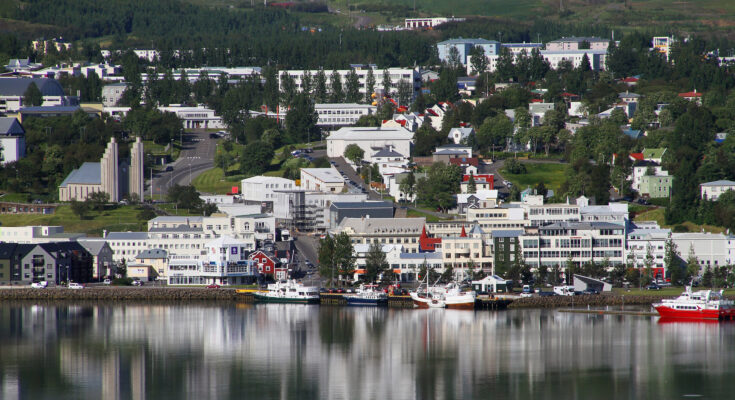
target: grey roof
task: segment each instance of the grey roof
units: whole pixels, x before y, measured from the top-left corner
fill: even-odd
[[[562,37],[562,38],[555,40],[549,42],[549,43],[572,42],[576,42],[580,43],[585,41],[590,42],[610,42],[608,41],[610,40],[597,37]]]
[[[60,84],[55,79],[39,78],[0,78],[0,96],[23,96],[30,84],[34,82],[44,96],[64,96],[64,91]]]
[[[78,239],[77,242],[93,255],[99,254],[104,247],[108,242],[97,239],[88,240],[84,239]]]
[[[483,234],[485,233],[482,229],[479,224],[475,224],[471,230],[470,230],[469,234]]]
[[[444,150],[439,150],[434,152],[433,154],[438,155],[465,155],[468,153],[465,151],[458,150],[442,149]]]
[[[69,184],[101,184],[101,168],[100,163],[89,162],[85,162],[81,167],[72,171],[61,184],[60,187],[65,187]]]
[[[42,106],[22,107],[19,111],[22,113],[73,113],[82,108],[77,105],[74,106]]]
[[[106,87],[127,87],[128,84],[124,82],[116,82],[118,83],[113,83],[105,85],[103,86]]]
[[[702,183],[701,186],[735,186],[735,182],[728,180],[717,180],[719,181],[715,181],[704,183]]]
[[[0,135],[11,136],[21,136],[25,134],[25,130],[15,117],[0,117]]]
[[[18,244],[14,243],[8,243],[0,242],[0,260],[6,259],[10,259],[14,252]]]
[[[149,249],[143,251],[136,256],[136,259],[166,259],[168,255],[166,250],[158,249]]]
[[[404,157],[403,155],[389,148],[383,148],[373,155],[373,157]]]
[[[109,232],[105,238],[107,241],[114,240],[148,240],[148,232]]]
[[[495,237],[516,237],[521,236],[525,233],[524,232],[523,230],[493,230],[492,232],[492,236]]]
[[[635,93],[629,92],[622,92],[617,96],[620,98],[626,97],[639,98],[642,96],[640,95]]]
[[[450,143],[441,146],[437,146],[436,148],[437,150],[442,149],[450,149],[455,148],[453,149],[460,148],[470,148],[472,147],[467,145],[461,144]],[[461,128],[451,128],[454,129],[463,129]]]
[[[483,38],[466,38],[468,39],[460,38],[452,39],[443,41],[438,43],[439,45],[458,44],[470,44],[474,45],[483,44],[499,44],[498,41],[482,39]]]
[[[427,261],[432,260],[442,260],[443,256],[441,252],[428,252],[424,253],[401,253],[400,256],[401,259],[412,259],[421,260],[426,259]]]
[[[393,203],[386,201],[364,201],[362,202],[333,202],[331,206],[336,209],[358,209],[387,208],[393,208]]]

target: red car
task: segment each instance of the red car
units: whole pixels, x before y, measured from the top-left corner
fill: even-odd
[[[206,288],[211,289],[217,289],[221,287],[220,285],[216,284],[209,284],[211,285],[207,285]]]

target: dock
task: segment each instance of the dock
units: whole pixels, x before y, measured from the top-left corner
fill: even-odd
[[[644,311],[636,311],[632,310],[628,311],[624,310],[615,310],[593,309],[561,309],[557,312],[568,313],[590,314],[601,315],[620,315],[643,316],[659,316],[658,312]]]

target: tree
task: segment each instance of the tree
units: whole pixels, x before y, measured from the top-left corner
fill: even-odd
[[[454,280],[454,268],[451,264],[447,266],[446,266],[444,271],[441,275],[441,281],[444,282],[448,283]]]
[[[167,195],[169,201],[176,204],[177,208],[188,209],[199,209],[203,202],[200,197],[200,195],[192,185],[185,186],[175,185],[169,188]]]
[[[359,91],[360,85],[358,76],[356,72],[353,67],[347,76],[346,83],[346,98],[347,102],[352,103],[356,103],[360,101],[360,95]]]
[[[392,86],[392,82],[391,77],[389,72],[387,69],[383,70],[382,85],[383,86],[384,94],[390,96]]]
[[[398,105],[403,106],[409,106],[411,103],[411,99],[413,96],[413,87],[411,83],[405,79],[401,79],[398,83],[397,89]]]
[[[81,202],[76,200],[72,200],[70,204],[72,212],[80,218],[78,219],[85,219],[87,214],[89,211],[89,204],[86,202]]]
[[[439,275],[434,268],[430,267],[425,258],[424,261],[420,267],[418,273],[418,280],[421,282],[426,282],[430,285],[434,283],[439,279]],[[428,283],[427,280],[427,273],[428,275]]]
[[[333,70],[332,74],[330,78],[330,96],[329,101],[332,103],[340,103],[344,101],[344,93],[342,85],[341,75],[336,71],[338,70]]]
[[[456,46],[452,46],[449,50],[448,58],[447,63],[449,67],[455,70],[461,69],[462,63],[461,57],[459,51]]]
[[[318,115],[315,110],[314,105],[309,96],[301,92],[295,96],[292,106],[286,117],[286,131],[288,140],[292,143],[301,143],[310,141],[319,138],[319,129],[316,125],[318,119]]]
[[[281,74],[280,84],[281,88],[280,95],[280,104],[284,107],[289,107],[292,103],[296,94],[296,89],[297,91],[295,80],[286,71]]]
[[[694,278],[699,276],[701,269],[699,262],[694,252],[693,243],[690,247],[688,256],[687,261],[687,274],[686,280],[689,281]]]
[[[403,195],[405,200],[409,201],[414,197],[416,190],[416,179],[412,170],[408,174],[399,185],[399,190]]]
[[[702,286],[705,287],[709,288],[713,287],[713,273],[709,265],[707,266],[706,266],[703,274],[702,275]]]
[[[330,285],[333,286],[334,271],[335,265],[335,249],[336,243],[334,239],[331,235],[326,235],[325,238],[320,240],[318,250],[318,259],[320,275],[325,278],[329,278]]]
[[[479,46],[473,46],[470,52],[472,69],[474,75],[480,75],[486,72],[488,67],[488,63],[486,55],[483,47]]]
[[[474,175],[471,171],[467,187],[467,193],[472,194],[476,193],[476,183],[474,177]]]
[[[365,85],[366,89],[365,97],[365,101],[368,105],[372,103],[372,95],[374,94],[376,81],[373,70],[373,68],[368,68]]]
[[[352,276],[354,273],[355,259],[356,259],[353,247],[349,236],[344,232],[343,232],[335,236],[335,251],[334,260],[337,267],[337,271],[339,274],[340,281]]]
[[[366,282],[373,283],[378,279],[383,272],[389,269],[389,265],[386,258],[385,254],[382,250],[382,246],[377,243],[372,243],[365,257],[365,269],[366,271],[363,277]]]
[[[510,51],[507,47],[502,47],[496,65],[496,74],[500,81],[507,81],[515,76],[515,68],[513,56]]]
[[[274,156],[274,150],[267,142],[261,141],[255,141],[247,145],[243,150],[240,159],[240,167],[241,173],[248,175],[257,175],[261,174],[267,170]]]
[[[31,82],[24,93],[23,100],[23,106],[41,106],[43,102],[43,96],[41,92],[34,82]]]
[[[643,279],[642,284],[647,286],[652,280],[652,269],[655,265],[655,259],[652,251],[652,247],[649,242],[646,247],[646,255],[644,259],[644,272],[642,278]]]
[[[670,236],[665,243],[665,250],[664,263],[670,274],[670,278],[673,285],[682,285],[685,278],[685,273],[681,264],[681,260],[677,251],[677,247]]]
[[[86,202],[90,203],[90,207],[98,211],[104,210],[104,206],[109,202],[110,197],[108,193],[104,192],[95,192],[90,194],[87,198]]]
[[[348,145],[345,149],[344,156],[354,164],[359,165],[361,161],[364,157],[364,151],[361,147],[353,143]]]
[[[326,75],[323,70],[319,70],[316,75],[314,85],[314,98],[317,103],[324,103],[328,100],[327,82]]]
[[[565,277],[566,275],[566,284],[570,285],[573,284],[573,277],[576,272],[576,265],[570,253],[570,254],[567,259],[566,264]]]

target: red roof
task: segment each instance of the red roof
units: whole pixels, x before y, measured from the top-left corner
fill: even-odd
[[[639,81],[639,79],[634,77],[628,77],[622,80],[625,83],[635,83]]]
[[[685,98],[690,97],[701,97],[703,93],[694,91],[693,92],[679,93],[678,96],[681,97]]]
[[[464,226],[463,224],[462,229],[460,235],[460,237],[467,237],[466,231]]]
[[[641,153],[632,153],[631,152],[630,157],[637,160],[642,161],[644,160],[644,155]]]
[[[405,106],[400,106],[397,108],[397,112],[402,113],[408,111],[408,108]]]
[[[450,164],[462,166],[465,165],[471,165],[477,167],[479,166],[479,159],[476,157],[470,157],[472,158],[464,157],[457,157],[453,158],[449,159]]]
[[[541,99],[531,99],[531,102],[534,103],[540,103],[544,101]]]
[[[560,95],[563,97],[577,97],[577,95],[576,94],[568,93],[569,92],[565,92]]]

